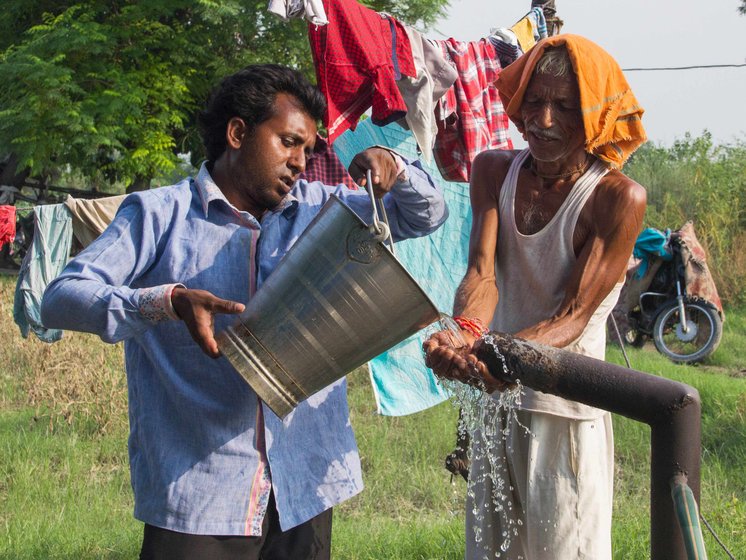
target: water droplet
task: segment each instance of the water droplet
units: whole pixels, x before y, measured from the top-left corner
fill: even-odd
[[[517,537],[518,531],[515,525],[522,526],[523,522],[513,514],[512,494],[515,488],[508,483],[507,464],[503,449],[510,450],[511,425],[516,424],[527,433],[531,432],[515,418],[515,411],[520,404],[522,388],[519,381],[514,388],[491,395],[485,392],[482,384],[475,386],[440,378],[439,382],[451,397],[452,404],[461,410],[458,433],[469,435],[472,443],[466,454],[472,464],[472,470],[467,486],[467,495],[474,505],[471,512],[474,517],[474,541],[480,543],[484,540],[480,527],[492,528],[481,509],[487,504],[477,503],[476,488],[488,482],[492,488],[489,497],[491,509],[499,516],[502,530],[500,549],[504,552],[508,550],[513,538]],[[499,355],[494,337],[489,334],[482,338]],[[441,319],[441,329],[452,329],[448,322]],[[509,378],[506,362],[502,360],[504,372]],[[501,557],[500,551],[489,551],[497,557]],[[490,546],[488,538],[483,548]]]

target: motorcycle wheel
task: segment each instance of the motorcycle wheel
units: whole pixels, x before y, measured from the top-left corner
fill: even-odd
[[[657,350],[671,360],[678,363],[693,363],[700,362],[714,352],[720,342],[722,335],[722,321],[716,308],[710,303],[704,300],[695,298],[686,298],[684,302],[688,331],[684,332],[681,326],[679,309],[677,300],[672,300],[664,304],[658,312],[653,331],[653,338]]]

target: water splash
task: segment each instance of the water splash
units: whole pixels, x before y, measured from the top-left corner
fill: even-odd
[[[467,488],[467,494],[474,507],[471,512],[475,519],[473,541],[498,558],[508,551],[514,539],[518,538],[519,527],[523,524],[517,512],[513,512],[513,487],[509,485],[507,464],[504,453],[499,447],[507,448],[512,424],[516,423],[528,432],[527,428],[517,421],[516,411],[520,404],[522,388],[520,381],[505,391],[488,394],[475,368],[473,385],[446,379],[439,379],[439,383],[450,396],[452,404],[460,410],[458,429],[458,440],[463,441],[467,435],[472,443],[466,451],[471,467]],[[481,527],[485,525],[481,504],[477,504],[475,489],[489,481],[491,489],[490,497],[492,508],[500,518],[501,532],[498,550],[489,550],[493,540],[484,538]],[[439,330],[447,332],[456,350],[468,351],[468,347],[459,327],[450,316],[443,314],[437,324]],[[488,334],[481,338],[497,355],[501,356],[492,335]],[[504,378],[512,378],[504,360],[502,360]],[[488,529],[494,530],[487,524]]]

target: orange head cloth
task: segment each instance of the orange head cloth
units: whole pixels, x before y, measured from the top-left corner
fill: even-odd
[[[564,34],[543,39],[517,60],[502,70],[496,83],[500,97],[508,115],[520,132],[524,132],[520,109],[525,92],[537,63],[546,49],[564,45],[568,53],[578,82],[582,115],[585,132],[585,149],[606,163],[609,167],[619,169],[633,152],[647,139],[641,121],[642,109],[639,105],[617,62],[603,49],[589,40],[576,35]]]

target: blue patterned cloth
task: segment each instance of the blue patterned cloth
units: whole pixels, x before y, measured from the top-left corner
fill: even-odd
[[[533,7],[527,15],[532,21],[534,25],[534,38],[537,42],[542,39],[548,36],[546,21],[544,13],[541,7]]]
[[[19,327],[21,334],[26,339],[31,331],[42,341],[51,343],[60,340],[64,334],[61,329],[47,329],[41,322],[41,305],[44,292],[48,284],[62,271],[68,260],[73,234],[72,218],[69,209],[63,204],[35,206],[34,211],[34,232],[32,244],[22,263],[17,280],[14,301],[14,320]]]
[[[411,239],[395,244],[396,256],[442,312],[451,313],[455,291],[466,271],[471,220],[468,184],[443,181],[436,166],[421,162],[424,169],[439,182],[449,210],[449,218],[441,228],[425,238]],[[371,377],[379,413],[386,415],[397,416],[415,413],[442,402],[448,397],[432,373],[425,365],[421,347],[426,335],[424,330],[369,362]],[[332,146],[345,167],[362,147],[376,144],[392,148],[408,159],[418,158],[417,146],[412,134],[395,123],[382,127],[375,126],[369,119],[358,124],[356,131],[346,131]]]

